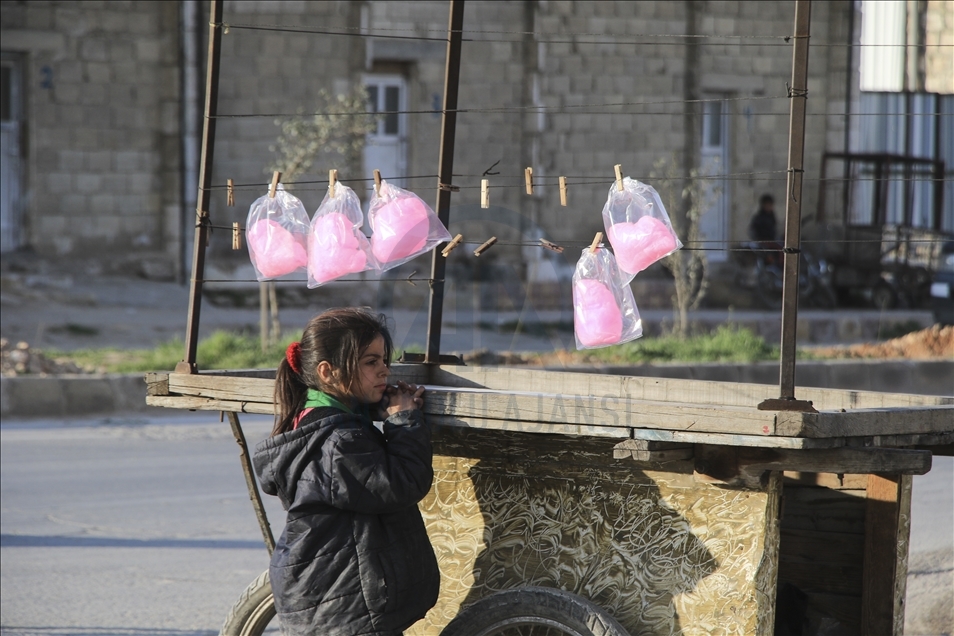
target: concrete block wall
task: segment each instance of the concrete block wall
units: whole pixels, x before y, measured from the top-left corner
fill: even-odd
[[[460,98],[461,113],[458,118],[453,204],[466,207],[476,219],[481,174],[499,160],[490,179],[492,206],[511,212],[483,222],[451,220],[451,229],[477,241],[496,234],[502,241],[488,256],[528,262],[545,253],[503,244],[536,224],[552,241],[583,244],[602,228],[600,213],[618,162],[627,174],[648,181],[655,162],[682,152],[685,143],[684,104],[686,2],[494,2],[470,0],[466,5]],[[31,43],[27,80],[30,96],[30,241],[41,253],[66,254],[110,248],[135,253],[152,247],[176,255],[180,240],[178,2],[3,2],[3,30]],[[412,2],[327,2],[227,0],[224,21],[232,25],[223,45],[211,212],[215,226],[244,221],[250,203],[264,192],[277,135],[276,115],[312,111],[319,91],[343,92],[366,73],[401,73],[408,82],[407,109],[425,112],[408,114],[407,175],[424,176],[407,184],[430,203],[435,200],[441,117],[435,111],[442,97],[448,4],[443,0]],[[770,172],[730,180],[730,240],[742,240],[759,194],[771,191],[784,209],[789,102],[784,89],[791,76],[791,46],[781,39],[793,30],[794,2],[697,2],[700,39],[699,95],[774,99],[729,101],[730,173]],[[819,160],[824,149],[842,150],[844,96],[848,3],[814,3],[810,88],[803,212],[814,212]],[[247,29],[258,24],[355,33],[367,27],[380,34],[417,35],[439,39],[427,41]],[[368,178],[359,166],[343,166],[333,158],[322,158],[302,180],[325,180],[328,168],[338,168],[343,180]],[[300,184],[295,190],[312,214],[324,196],[324,184]],[[231,259],[229,232],[215,231],[211,257]],[[523,192],[523,168],[533,164],[537,189],[532,198]],[[556,178],[569,177],[569,207],[560,207]],[[224,185],[229,177],[239,184],[234,208],[227,207]],[[53,70],[52,88],[36,88],[46,66]],[[649,102],[660,104],[577,108],[585,104]],[[571,266],[580,253],[575,245],[562,256]],[[547,108],[540,113],[517,110],[534,104]]]
[[[28,137],[25,180],[27,205],[25,225],[28,241],[38,252],[53,256],[103,256],[151,252],[173,259],[177,251],[180,190],[178,132],[178,4],[169,1],[81,2],[3,2],[0,26],[4,33],[2,49],[23,54],[23,83]]]

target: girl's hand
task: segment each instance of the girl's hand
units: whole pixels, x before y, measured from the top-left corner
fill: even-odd
[[[423,394],[425,390],[424,386],[410,385],[400,380],[395,387],[389,387],[381,404],[389,416],[402,411],[422,408],[424,403]]]

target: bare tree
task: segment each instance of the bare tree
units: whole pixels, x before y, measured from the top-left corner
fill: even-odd
[[[281,128],[281,133],[270,150],[278,155],[275,161],[266,169],[266,173],[281,171],[284,181],[292,182],[310,170],[318,157],[322,155],[337,156],[345,165],[354,170],[359,168],[366,135],[374,130],[378,117],[368,112],[367,94],[363,86],[359,85],[346,94],[332,95],[324,89],[319,91],[314,114],[298,116],[276,120],[275,124]]]
[[[687,178],[683,175],[676,157],[657,161],[651,173],[653,184],[670,214],[670,219],[674,229],[682,242],[691,247],[678,250],[663,260],[663,265],[674,275],[675,293],[672,298],[674,313],[674,333],[682,338],[688,335],[688,311],[696,309],[708,290],[708,262],[704,251],[698,249],[702,236],[700,230],[700,219],[708,208],[708,203],[716,194],[716,189],[706,186],[698,179],[699,171],[692,169]]]
[[[265,171],[268,175],[275,171],[281,172],[283,182],[290,183],[309,171],[320,156],[328,155],[330,159],[340,161],[351,170],[358,172],[367,134],[374,130],[378,117],[368,112],[367,94],[363,86],[357,85],[349,93],[334,95],[323,89],[319,91],[314,114],[297,116],[274,121],[281,130],[275,144],[269,148],[278,156]],[[275,344],[281,339],[276,285],[273,281],[260,283],[260,295],[261,347],[264,352],[269,345]]]

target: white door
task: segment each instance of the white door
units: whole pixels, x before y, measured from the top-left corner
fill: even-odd
[[[407,153],[406,114],[407,89],[405,79],[399,75],[365,75],[364,82],[368,94],[369,110],[380,114],[375,131],[367,135],[364,153],[364,172],[369,178],[373,173],[374,168],[380,170],[382,177],[390,183],[400,187],[407,187],[403,178],[406,174]],[[373,190],[373,181],[369,181],[365,201],[369,201]]]
[[[22,245],[23,239],[20,190],[21,185],[20,126],[20,112],[19,67],[18,60],[4,56],[0,61],[0,158],[0,237],[0,252],[4,253],[15,250]]]
[[[722,262],[728,258],[727,245],[728,236],[729,184],[729,179],[706,179],[702,181],[703,187],[702,203],[704,210],[700,223],[700,228],[709,262]],[[728,130],[728,115],[726,102],[719,101],[704,102],[702,129],[702,143],[700,157],[700,176],[710,176],[727,174],[729,165]]]

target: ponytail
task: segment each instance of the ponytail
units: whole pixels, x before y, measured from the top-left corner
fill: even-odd
[[[272,432],[273,436],[281,434],[292,430],[296,415],[302,410],[307,399],[308,386],[302,381],[300,373],[294,371],[286,356],[278,366],[275,382],[274,400],[276,413],[275,424]]]

